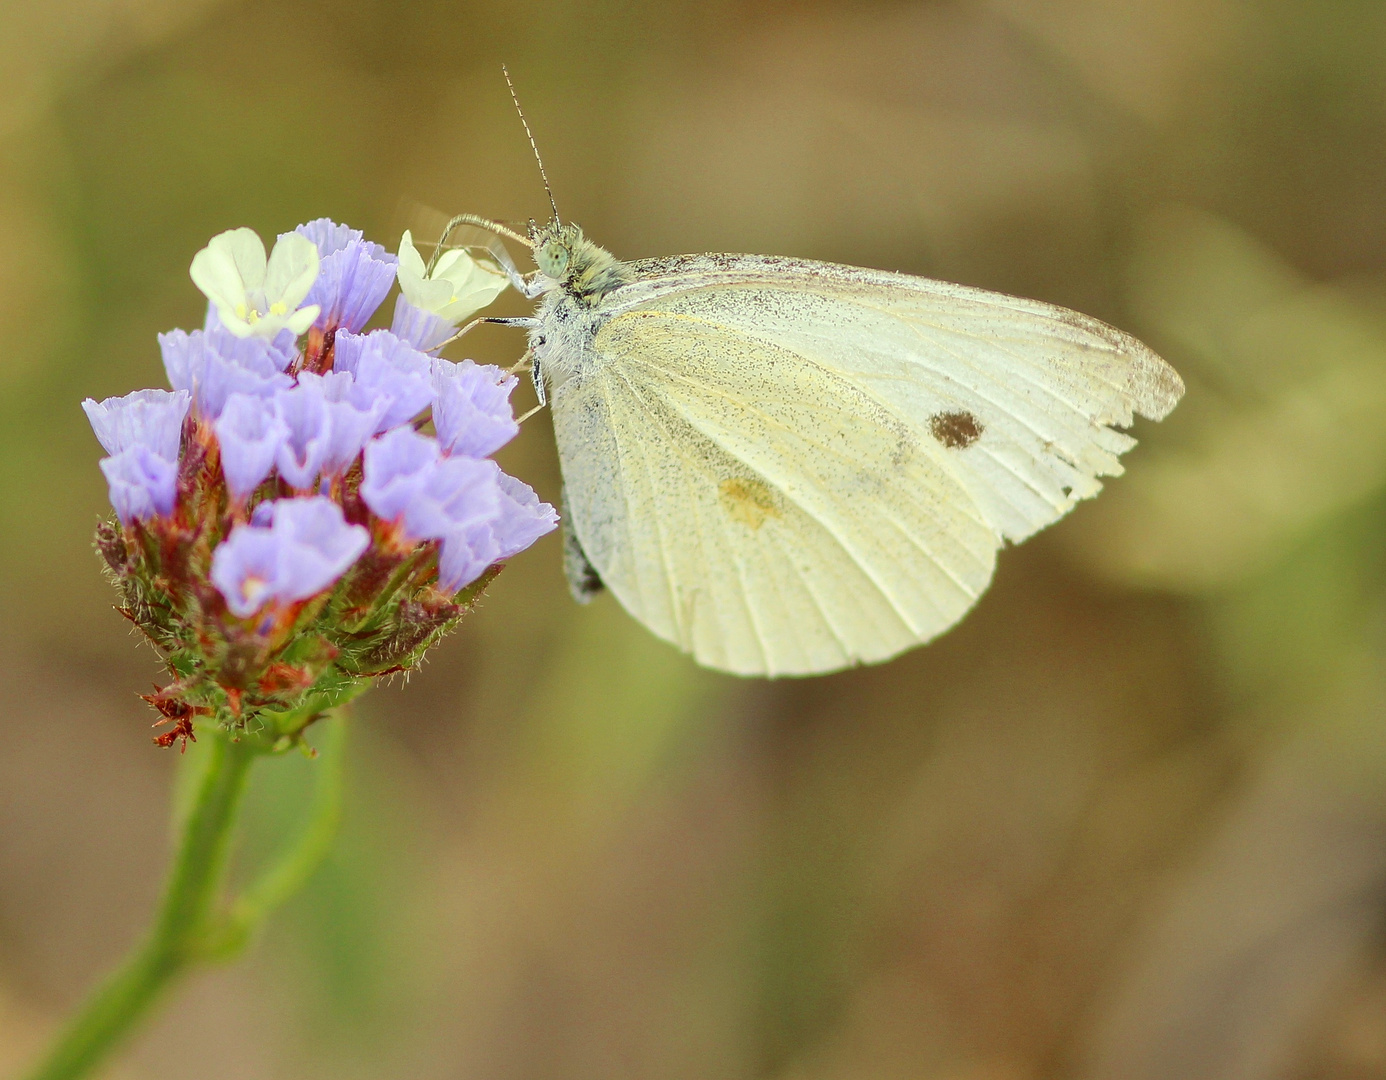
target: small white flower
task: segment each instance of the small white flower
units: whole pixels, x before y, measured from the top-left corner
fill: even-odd
[[[190,268],[191,279],[214,305],[224,326],[235,336],[272,339],[286,327],[297,336],[308,330],[320,312],[319,304],[300,307],[319,273],[319,254],[315,243],[298,233],[287,233],[279,238],[267,261],[264,246],[257,234],[247,227],[220,233],[195,255]]]
[[[439,258],[431,273],[427,273],[425,262],[412,243],[411,233],[406,229],[401,239],[397,275],[405,300],[415,307],[433,314],[455,325],[494,301],[511,282],[502,269],[487,260],[474,259],[464,248],[445,251]]]

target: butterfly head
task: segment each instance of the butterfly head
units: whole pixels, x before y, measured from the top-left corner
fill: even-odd
[[[531,221],[530,233],[535,261],[540,273],[581,303],[593,306],[609,291],[634,279],[629,268],[604,249],[587,239],[578,225],[562,223],[556,218],[541,226]]]

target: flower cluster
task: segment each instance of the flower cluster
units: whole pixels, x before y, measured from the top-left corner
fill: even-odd
[[[279,237],[269,256],[256,233],[240,228],[217,236],[192,260],[191,277],[210,302],[203,329],[159,336],[171,390],[152,389],[82,405],[107,456],[101,462],[117,520],[100,526],[96,541],[122,592],[122,610],[164,654],[174,681],[147,698],[173,727],[155,740],[164,745],[193,737],[192,718],[203,715],[290,742],[325,709],[349,699],[383,674],[409,670],[460,617],[501,564],[556,526],[555,510],[489,458],[519,431],[509,400],[516,380],[498,369],[434,355],[465,319],[497,297],[509,282],[501,270],[460,250],[446,252],[429,273],[406,232],[397,257],[348,228],[322,218]],[[364,330],[397,279],[401,287],[391,329]]]

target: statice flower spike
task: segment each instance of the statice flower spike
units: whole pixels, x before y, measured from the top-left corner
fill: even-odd
[[[267,746],[296,739],[318,714],[361,693],[378,676],[414,668],[430,646],[460,619],[501,562],[553,525],[553,512],[486,456],[516,434],[509,396],[516,381],[495,369],[435,359],[390,331],[354,332],[379,296],[388,255],[353,231],[323,218],[284,235],[268,259],[255,235],[240,229],[214,239],[195,261],[194,275],[212,299],[203,329],[160,335],[160,346],[173,391],[153,390],[84,405],[109,456],[101,462],[117,517],[98,528],[97,545],[120,591],[121,609],[162,653],[172,680],[154,696],[162,717],[202,716]],[[302,306],[321,263],[329,271],[313,304]],[[419,434],[415,425],[430,418],[444,441]],[[455,256],[439,262],[446,274],[465,264]],[[315,326],[304,320],[325,310],[329,320]],[[455,278],[446,299],[463,292]]]
[[[432,418],[439,443],[445,453],[481,457],[489,456],[516,436],[519,430],[509,399],[518,379],[491,365],[478,365],[468,360],[456,363],[435,357],[432,369],[433,401]]]
[[[172,392],[154,389],[136,391],[122,397],[112,397],[99,402],[89,398],[84,400],[82,406],[101,445],[113,456],[135,447],[143,447],[172,463],[178,459],[182,425],[191,403],[191,396],[183,390]]]
[[[369,533],[363,526],[348,524],[339,505],[324,496],[277,501],[265,524],[238,525],[212,555],[211,579],[234,615],[250,618],[270,604],[285,605],[307,600],[328,588],[359,558],[369,544]]]
[[[217,311],[223,325],[235,336],[274,339],[283,328],[300,335],[311,326],[321,310],[317,305],[301,306],[318,276],[320,261],[317,245],[297,232],[281,235],[267,261],[262,240],[250,228],[238,228],[217,235],[194,256],[189,274]]]
[[[83,404],[107,456],[100,461],[116,516],[99,523],[94,542],[119,596],[118,609],[159,653],[168,681],[143,697],[158,713],[156,744],[165,747],[209,736],[196,793],[189,802],[166,895],[152,934],[78,1014],[34,1076],[85,1075],[171,980],[196,963],[227,955],[246,941],[273,899],[254,884],[238,899],[222,898],[222,864],[247,770],[255,759],[304,745],[306,733],[382,679],[417,669],[429,649],[466,615],[505,559],[554,526],[554,512],[486,455],[516,434],[509,398],[515,382],[494,369],[438,361],[418,348],[494,297],[508,283],[503,273],[461,251],[445,252],[431,276],[405,236],[406,270],[359,233],[323,218],[281,235],[271,255],[248,228],[220,234],[193,258],[190,274],[210,300],[202,330],[159,337],[172,387]],[[336,780],[327,777],[304,837],[256,882],[306,879],[336,816]],[[400,302],[430,337],[358,333],[388,290],[392,273],[425,309]],[[445,444],[415,430],[432,419]],[[493,254],[521,281],[502,248]]]
[[[176,504],[178,467],[175,460],[170,460],[141,445],[135,445],[100,462],[100,467],[107,480],[110,500],[122,524],[128,527],[139,521],[171,515]]]
[[[313,325],[325,334],[340,327],[355,333],[363,327],[383,301],[395,281],[397,258],[380,245],[364,240],[362,232],[333,222],[326,217],[298,226],[295,232],[315,243],[321,260],[319,274],[305,301],[321,309]]]

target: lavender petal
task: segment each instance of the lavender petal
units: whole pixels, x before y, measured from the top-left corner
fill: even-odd
[[[276,464],[281,477],[292,487],[299,490],[311,490],[322,470],[330,448],[330,419],[325,401],[317,389],[307,383],[283,391],[274,398],[278,413],[288,432],[277,449]]]
[[[439,348],[456,334],[458,327],[440,316],[410,304],[401,293],[397,298],[391,328],[392,333],[418,350],[429,352]]]
[[[288,428],[280,418],[274,402],[238,393],[229,397],[219,417],[213,424],[220,446],[221,463],[228,490],[236,499],[244,500],[265,480],[272,470],[280,448],[288,436]]]
[[[138,520],[171,515],[176,502],[177,488],[177,464],[144,446],[136,445],[101,461],[100,467],[107,480],[110,500],[122,524],[129,526]]]
[[[314,325],[324,332],[342,327],[351,332],[358,332],[384,300],[395,280],[397,259],[380,245],[364,240],[361,232],[322,218],[298,227],[295,231],[313,241],[318,248],[321,257],[319,275],[305,300],[307,304],[318,304],[321,310]]]
[[[519,380],[490,365],[478,365],[468,360],[456,364],[440,358],[433,361],[432,382],[434,393],[432,415],[439,442],[445,453],[481,457],[489,456],[516,436],[519,430],[509,399]]]
[[[334,366],[336,370],[350,372],[364,392],[370,395],[371,400],[385,402],[385,410],[377,424],[377,432],[383,432],[410,421],[431,404],[433,396],[431,381],[431,359],[388,331],[378,330],[366,335],[340,333],[335,337]]]
[[[385,521],[396,522],[402,519],[412,502],[419,497],[439,459],[437,441],[418,434],[408,427],[400,427],[367,444],[364,453],[364,473],[360,491],[361,497],[372,512]]]
[[[191,397],[185,390],[169,391],[150,389],[136,391],[122,397],[107,398],[99,403],[88,397],[82,406],[99,441],[109,454],[116,455],[137,446],[144,447],[168,461],[177,461],[183,422],[191,403]]]

